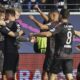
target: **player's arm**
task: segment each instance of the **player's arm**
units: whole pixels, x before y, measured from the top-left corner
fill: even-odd
[[[32,34],[32,36],[36,36],[47,37],[51,37],[53,35],[54,37],[55,34],[60,32],[61,30],[61,28],[60,27],[54,28],[53,28],[48,31],[44,32],[42,32],[35,34],[36,33]]]
[[[14,37],[18,37],[22,36],[23,32],[23,30],[22,30],[18,32],[9,31],[8,34],[9,36]]]
[[[25,31],[21,30],[18,32],[20,37],[21,36],[25,33],[23,32]]]
[[[28,37],[26,38],[22,36],[18,37],[15,39],[19,42],[28,42],[35,43],[36,41],[36,37]]]
[[[76,36],[80,37],[80,31],[75,31],[77,30],[74,31]]]
[[[38,26],[42,29],[49,29],[48,26],[43,24],[34,18],[34,16],[30,15],[29,18]]]
[[[21,29],[20,24],[17,23],[17,32],[21,33],[18,35],[21,36],[25,34],[26,33],[22,30]]]
[[[18,37],[17,36],[17,41],[22,42],[26,42],[30,41],[30,38],[26,37],[28,38],[26,38],[22,36]]]
[[[6,34],[4,35],[9,35],[11,37],[16,37],[21,35],[22,33],[22,31],[18,32],[14,32],[12,31],[7,27],[2,27],[4,28],[0,28],[1,33]]]
[[[52,36],[52,33],[49,31],[45,32],[43,32],[30,34],[31,37],[35,36],[35,37],[39,36],[40,37],[48,37]]]
[[[12,31],[7,27],[6,26],[5,28],[6,24],[4,21],[0,21],[0,26],[1,24],[0,28],[0,32],[6,35],[8,35],[12,37],[20,36],[24,33],[23,32],[22,30],[18,32],[15,33]]]
[[[44,14],[38,6],[39,5],[35,5],[35,7],[34,8],[39,12],[42,17],[43,18],[47,21],[49,21],[49,20],[48,16]]]
[[[56,27],[58,28],[53,28],[48,31],[44,32],[36,33],[30,34],[31,37],[35,36],[36,38],[37,36],[44,37],[51,37],[53,35],[54,37],[55,34],[60,32],[61,31],[61,27]]]

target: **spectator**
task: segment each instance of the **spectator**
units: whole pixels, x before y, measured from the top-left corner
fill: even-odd
[[[47,8],[48,10],[55,9],[57,9],[57,4],[58,0],[47,0],[47,5],[48,3]],[[51,5],[50,6],[50,4],[51,4]]]
[[[6,5],[4,4],[8,4],[9,1],[7,0],[0,0],[0,3]]]
[[[39,4],[40,9],[41,9],[45,10],[46,8],[46,4],[47,0],[40,0],[40,6]]]
[[[34,6],[39,3],[38,2],[37,0],[30,0],[28,3],[28,9],[31,10],[29,11],[34,10]]]
[[[80,0],[67,0],[67,4],[71,4],[69,5],[68,6],[68,10],[69,8],[72,12],[74,9],[79,9],[80,7],[79,3],[80,5]],[[77,6],[77,4],[78,4],[78,5]]]
[[[22,0],[22,1],[20,0],[20,3],[22,3],[22,5],[21,5],[24,12],[25,11],[28,9],[28,4],[29,0]]]

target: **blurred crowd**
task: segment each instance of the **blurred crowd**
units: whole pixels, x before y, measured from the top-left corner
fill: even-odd
[[[60,8],[64,6],[65,4],[65,2],[68,6],[67,5],[68,9],[72,9],[70,10],[75,9],[79,10],[80,6],[80,0],[0,0],[0,3],[6,6],[6,7],[10,6],[8,7],[21,7],[23,11],[32,11],[34,7],[35,3],[36,4],[44,11],[48,11],[54,7],[56,8]],[[74,5],[75,5],[75,6],[74,7]]]

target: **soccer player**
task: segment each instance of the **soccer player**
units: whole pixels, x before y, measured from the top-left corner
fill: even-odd
[[[54,50],[55,45],[54,42],[55,44],[54,37],[50,37],[52,38],[46,38],[48,39],[47,42],[47,47],[45,55],[46,56],[44,62],[43,69],[42,80],[46,80],[44,79],[48,80],[49,76],[48,77],[49,70],[51,63],[51,62],[53,58]],[[48,17],[50,20],[51,24],[55,25],[56,26],[60,25],[59,20],[60,15],[58,11],[56,10],[54,10],[50,12],[48,16]],[[52,28],[55,26],[51,26],[47,27],[46,24],[44,25],[37,20],[32,16],[29,16],[31,20],[35,22],[42,30],[46,30],[47,33],[47,29],[49,32],[49,27],[53,27]]]
[[[63,71],[63,73],[64,73],[67,80],[73,80],[73,74],[72,76],[73,66],[73,60],[71,55],[72,51],[72,45],[73,35],[75,34],[74,31],[73,27],[68,21],[69,13],[67,9],[62,9],[61,12],[62,17],[62,21],[60,22],[62,22],[59,26],[59,27],[54,26],[56,27],[49,30],[51,31],[46,32],[42,32],[37,34],[33,34],[33,36],[42,36],[51,37],[55,36],[55,51],[52,65],[50,69],[51,77],[50,75],[50,80],[56,80],[57,79],[57,75],[60,71],[61,73],[61,67]],[[41,25],[44,27],[49,27],[46,25]]]
[[[57,29],[54,31],[52,31],[53,36],[55,33],[56,38],[55,39],[56,43],[55,48],[55,54],[54,52],[55,56],[55,57],[53,61],[53,64],[52,64],[50,72],[52,73],[50,79],[51,80],[56,80],[57,74],[61,71],[59,67],[61,66],[62,69],[64,74],[65,74],[66,79],[69,80],[73,80],[73,74],[72,76],[73,66],[73,60],[71,55],[72,51],[72,44],[73,40],[72,42],[73,38],[74,32],[72,24],[71,24],[68,22],[69,12],[67,9],[62,9],[60,13],[62,16],[62,23],[60,27],[59,28],[61,29]],[[55,31],[57,31],[56,35],[55,32]]]
[[[1,56],[0,60],[1,58],[0,63],[0,69],[2,73],[3,64],[4,58],[3,52],[4,54],[4,44],[5,44],[3,40],[4,40],[4,35],[9,35],[7,36],[15,37],[19,36],[20,33],[21,35],[22,31],[18,33],[13,33],[15,32],[11,31],[10,30],[6,25],[5,20],[4,22],[5,16],[5,11],[4,7],[0,7],[0,37],[1,45],[0,50],[1,48],[1,52],[0,56],[1,54],[0,58]]]
[[[5,41],[4,39],[5,44],[5,48],[4,57],[4,62],[3,71],[6,76],[7,76],[7,80],[14,80],[14,73],[15,73],[18,62],[18,56],[19,58],[18,54],[19,56],[18,51],[16,37],[14,37],[14,38],[7,35],[5,35]],[[6,11],[7,13],[6,14],[8,18],[9,22],[7,25],[10,30],[14,32],[14,33],[19,33],[19,32],[17,32],[17,26],[15,20],[15,10],[13,9],[7,9]],[[23,34],[23,31],[20,31],[20,33],[19,36]]]

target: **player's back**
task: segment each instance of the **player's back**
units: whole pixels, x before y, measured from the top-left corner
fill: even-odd
[[[59,33],[57,33],[55,37],[55,41],[56,45],[55,46],[55,50],[57,51],[61,50],[59,51],[64,51],[64,52],[69,54],[70,53],[72,52],[72,45],[74,32],[73,27],[70,23],[63,23],[60,25],[60,29]]]

